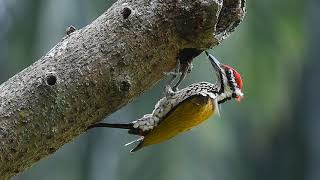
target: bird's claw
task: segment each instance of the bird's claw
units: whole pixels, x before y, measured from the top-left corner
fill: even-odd
[[[181,65],[180,61],[181,60],[177,59],[176,67],[174,71],[170,72],[164,72],[165,75],[172,75],[172,78],[170,79],[168,84],[167,84],[173,92],[174,92],[178,91],[178,87],[185,78],[187,73],[190,73],[193,67],[192,63],[191,62],[186,64]],[[181,76],[180,77],[177,83],[171,88],[170,86],[177,77],[177,76]],[[166,91],[167,86],[165,89],[165,94],[169,94]]]
[[[172,96],[175,92],[171,87],[170,85],[166,85],[165,88],[165,89],[164,93],[166,97],[168,97]]]

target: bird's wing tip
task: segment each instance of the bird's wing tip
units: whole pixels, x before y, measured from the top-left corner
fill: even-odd
[[[131,150],[130,149],[130,153],[133,153],[138,150],[142,148],[143,146],[143,141],[144,137],[142,135],[141,137],[135,140],[125,144],[124,146],[128,146],[137,142],[139,142],[139,143],[136,147]]]
[[[143,141],[141,141],[136,147],[129,151],[131,152],[129,153],[133,153],[137,151],[143,147]]]

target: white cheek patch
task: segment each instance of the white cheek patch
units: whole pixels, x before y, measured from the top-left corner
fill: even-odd
[[[230,94],[232,97],[233,92],[237,97],[242,97],[243,95],[242,91],[239,88],[235,78],[234,73],[232,70],[229,70],[229,74],[230,73],[228,77],[228,84],[227,82],[228,87],[226,91],[226,94],[229,94],[228,91],[231,91],[231,94]],[[230,97],[230,96],[226,95],[229,97]]]
[[[230,77],[232,78],[228,81],[231,81],[231,83],[233,87],[233,88],[237,89],[237,85],[234,74],[232,70],[230,70],[230,74],[231,72]]]
[[[242,97],[244,95],[239,88],[236,88],[235,93],[236,95]]]

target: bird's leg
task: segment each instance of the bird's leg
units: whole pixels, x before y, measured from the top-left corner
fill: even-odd
[[[168,75],[172,75],[172,78],[170,79],[168,84],[167,85],[167,86],[171,86],[171,85],[176,78],[177,76],[181,74],[180,69],[180,61],[178,58],[176,62],[176,67],[174,71],[168,72],[164,72],[164,74],[170,76]]]
[[[172,89],[173,91],[177,91],[178,89],[178,87],[185,78],[188,72],[189,74],[191,71],[193,66],[191,62],[188,62],[184,64],[180,64],[179,62],[179,71],[181,74],[179,79],[177,83],[176,82],[176,86],[175,84]]]
[[[169,81],[169,82],[165,87],[165,94],[167,95],[173,93],[170,91],[176,92],[178,89],[178,87],[182,82],[185,78],[187,74],[191,72],[193,66],[191,62],[189,62],[181,64],[181,63],[180,59],[177,59],[176,66],[175,70],[171,72],[165,72],[166,75],[172,75],[172,77]],[[180,76],[178,81],[171,89],[171,85],[175,79],[176,79],[179,74]]]
[[[166,85],[164,91],[164,95],[165,97],[169,97],[173,95],[175,93],[172,89],[170,85]]]
[[[165,75],[172,75],[172,76],[167,84],[165,85],[164,94],[166,97],[170,96],[175,93],[174,92],[174,91],[171,87],[171,85],[176,78],[176,77],[182,73],[178,72],[180,71],[180,61],[181,60],[177,59],[176,66],[175,70],[170,72],[164,72]]]

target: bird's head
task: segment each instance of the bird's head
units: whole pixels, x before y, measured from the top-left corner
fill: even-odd
[[[218,82],[220,86],[219,92],[219,101],[225,102],[224,101],[231,98],[235,98],[239,103],[243,97],[242,88],[243,88],[243,84],[241,76],[235,69],[228,65],[223,64],[218,61],[215,57],[207,52],[206,53],[211,63],[217,74],[218,78]]]

